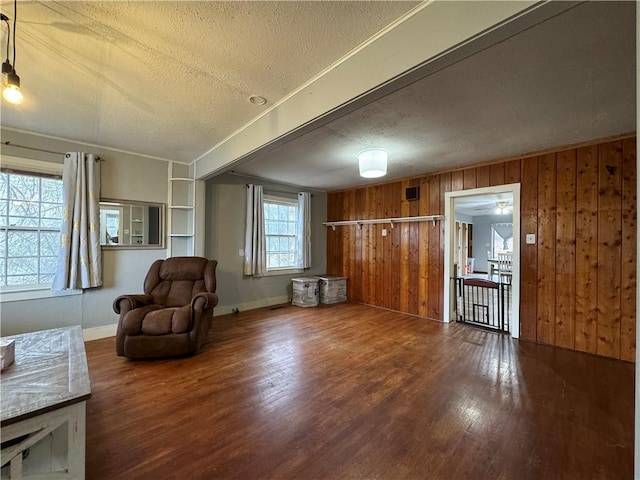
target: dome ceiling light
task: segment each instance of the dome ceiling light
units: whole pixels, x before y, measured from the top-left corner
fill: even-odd
[[[368,148],[358,153],[359,169],[361,176],[365,178],[378,178],[386,175],[387,169],[388,152],[386,150],[378,148]]]

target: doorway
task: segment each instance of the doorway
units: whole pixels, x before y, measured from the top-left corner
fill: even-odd
[[[505,254],[511,248],[511,274],[509,280],[509,332],[513,338],[519,338],[520,248],[520,183],[445,193],[445,210],[444,321],[448,323],[455,319],[454,310],[456,305],[452,277],[463,276],[481,281],[496,281],[500,284],[501,276],[492,270],[492,263],[496,261],[496,251]],[[484,217],[483,222],[477,221],[475,217]],[[507,210],[510,216],[499,212]],[[456,215],[456,205],[459,211]],[[510,223],[510,228],[505,227]]]

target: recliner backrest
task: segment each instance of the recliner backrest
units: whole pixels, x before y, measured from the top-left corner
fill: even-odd
[[[194,295],[203,292],[215,293],[216,287],[215,269],[218,261],[198,257],[172,257],[164,260],[158,260],[153,263],[145,279],[144,286],[144,293],[153,296],[154,303],[164,305],[168,307],[182,306],[190,303]]]

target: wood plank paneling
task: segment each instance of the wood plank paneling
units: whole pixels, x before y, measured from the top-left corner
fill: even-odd
[[[491,166],[487,165],[477,167],[476,172],[476,188],[487,187],[491,185]]]
[[[621,351],[620,358],[629,361],[635,361],[636,349],[635,333],[636,323],[636,304],[635,299],[637,284],[637,247],[638,243],[637,228],[637,175],[636,152],[636,138],[632,138],[623,140],[622,191],[622,236],[621,259]]]
[[[597,145],[577,148],[576,211],[576,272],[575,283],[576,291],[575,348],[580,351],[596,353],[597,322],[597,296],[598,284],[597,273],[598,259],[598,164]]]
[[[622,201],[622,142],[610,142],[599,145],[598,151],[599,163],[598,167],[599,181],[598,214],[598,289],[597,354],[619,358],[620,354],[620,329],[621,267],[622,217],[621,213]]]
[[[634,187],[637,176],[635,138],[570,149],[560,149],[554,153],[474,167],[379,185],[329,194],[327,208],[328,220],[343,220],[350,215],[378,218],[444,213],[445,192],[504,183],[521,183],[520,338],[632,361],[635,357],[635,312],[637,227],[636,222],[637,199]],[[327,272],[351,277],[351,297],[375,305],[443,320],[444,222],[434,228],[430,222],[417,224],[381,225],[364,226],[359,234],[354,227],[338,227],[335,232],[327,228]],[[406,202],[404,190],[409,185],[420,185],[420,201]],[[536,234],[536,245],[525,244],[526,233]],[[382,228],[387,228],[390,236],[382,238]]]
[[[547,154],[538,157],[538,252],[537,339],[539,343],[555,344],[555,280],[556,256],[555,252],[556,232],[556,154]]]
[[[556,244],[555,285],[556,294],[555,317],[555,345],[573,349],[575,344],[575,249],[576,233],[575,229],[576,213],[576,150],[566,150],[557,154],[557,175]]]
[[[505,163],[505,184],[519,183],[521,180],[521,160],[512,160]],[[525,179],[524,183],[534,180],[532,179]]]
[[[501,162],[490,166],[490,186],[497,186],[505,184],[505,168],[505,162]],[[518,163],[518,167],[520,167],[519,162]]]
[[[522,160],[522,178],[527,180],[522,183],[521,188],[521,253],[520,268],[521,272],[520,297],[520,337],[524,340],[537,341],[537,246],[525,244],[526,234],[534,234],[538,238],[537,220],[538,216],[538,187],[537,183],[538,173],[537,157]]]
[[[464,173],[462,170],[459,170],[451,172],[452,190],[453,191],[460,191],[464,190]]]
[[[470,168],[463,170],[463,176],[464,190],[476,188],[476,168]]]
[[[418,314],[424,317],[428,316],[429,286],[429,224],[426,222],[420,222],[420,236],[419,259],[420,264],[419,275],[419,288],[418,293],[419,297]],[[421,193],[419,203],[419,215],[428,215],[430,196],[429,182],[427,178],[421,178]]]
[[[435,319],[443,319],[440,315],[440,302],[439,297],[441,288],[443,289],[440,266],[441,249],[440,242],[440,237],[438,227],[429,226],[429,233],[429,286],[428,317]],[[434,175],[429,177],[429,187],[430,195],[429,214],[433,215],[438,213],[440,208],[440,175]]]

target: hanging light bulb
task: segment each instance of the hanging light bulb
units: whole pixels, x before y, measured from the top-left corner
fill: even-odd
[[[14,13],[13,46],[13,66],[9,60],[10,43],[11,35],[11,31],[8,17],[2,13],[0,19],[6,23],[8,31],[7,36],[7,57],[5,61],[2,65],[2,95],[4,99],[13,104],[21,104],[24,100],[22,92],[20,90],[20,78],[15,70],[16,58],[16,52],[15,37],[16,29],[17,7],[17,0],[14,0]]]
[[[2,95],[4,99],[13,104],[21,104],[23,101],[23,95],[20,89],[20,77],[13,71],[7,75],[7,83],[3,90]]]

